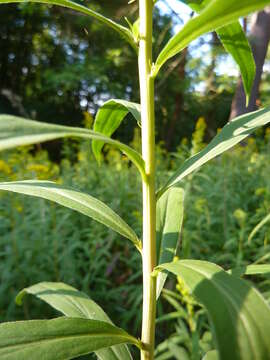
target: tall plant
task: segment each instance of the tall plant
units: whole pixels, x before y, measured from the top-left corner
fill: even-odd
[[[173,260],[182,223],[184,202],[184,190],[179,186],[183,178],[207,162],[241,141],[259,127],[270,122],[270,109],[264,109],[235,119],[226,125],[218,135],[200,152],[185,161],[157,192],[155,186],[155,135],[154,80],[167,60],[180,52],[192,41],[210,31],[216,31],[225,47],[239,65],[248,100],[255,72],[254,62],[248,42],[237,19],[270,4],[270,0],[184,0],[198,15],[189,21],[164,47],[154,63],[152,57],[152,15],[156,0],[139,0],[139,20],[127,28],[77,3],[66,0],[32,0],[37,2],[63,6],[93,17],[117,32],[130,43],[138,57],[141,105],[116,99],[106,102],[97,113],[93,130],[41,123],[7,115],[0,115],[0,150],[66,137],[91,138],[93,151],[98,161],[104,144],[108,143],[123,152],[137,168],[141,177],[143,192],[143,239],[139,239],[134,230],[107,205],[87,194],[52,182],[35,180],[0,183],[0,190],[14,192],[48,199],[92,218],[117,232],[131,241],[142,256],[143,290],[143,314],[141,339],[137,339],[113,324],[101,308],[85,294],[64,283],[43,282],[23,289],[15,300],[20,304],[25,293],[32,294],[46,302],[64,315],[56,319],[13,322],[0,324],[0,358],[4,360],[32,359],[63,360],[94,352],[99,359],[118,360],[133,358],[127,344],[135,345],[140,351],[142,360],[154,359],[156,303],[164,285],[168,272],[180,276],[192,293],[207,309],[211,322],[217,350],[206,354],[205,359],[265,359],[270,359],[270,307],[255,288],[235,275],[238,271],[226,272],[216,264],[195,260]],[[129,111],[141,125],[142,150],[141,154],[128,146],[110,138]],[[248,266],[245,274],[269,271],[269,267],[253,266],[251,272]],[[26,0],[0,0],[0,3],[21,2]]]

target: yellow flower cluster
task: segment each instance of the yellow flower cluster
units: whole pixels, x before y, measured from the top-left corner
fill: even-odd
[[[9,165],[9,164],[2,160],[0,160],[0,173],[2,172],[6,175],[10,175],[12,171],[10,166]]]
[[[206,127],[207,127],[206,122],[204,117],[200,117],[197,122],[196,125],[195,130],[192,135],[192,146],[191,153],[192,155],[198,153],[205,145],[203,141],[205,133]]]

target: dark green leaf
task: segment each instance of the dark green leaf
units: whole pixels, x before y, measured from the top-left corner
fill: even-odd
[[[18,117],[7,115],[0,115],[0,151],[3,150],[19,146],[33,144],[56,139],[68,137],[76,137],[95,140],[110,144],[119,149],[129,157],[132,162],[136,165],[142,176],[145,176],[144,162],[140,154],[128,146],[115,140],[93,131],[81,128],[64,126],[51,124],[29,120]]]
[[[231,0],[214,0],[207,2],[206,8],[197,16],[189,21],[177,34],[172,37],[162,50],[157,59],[152,72],[155,77],[160,69],[167,60],[174,56],[186,47],[191,42],[202,35],[212,31],[214,31],[236,21],[239,18],[247,15],[252,12],[262,9],[270,3],[270,0],[243,0],[239,1]],[[198,5],[198,1],[193,1],[193,3]]]
[[[87,295],[68,285],[63,283],[43,282],[24,289],[20,292],[16,298],[16,303],[21,304],[23,298],[26,293],[33,295],[44,301],[67,317],[72,317],[89,319],[103,321],[113,325],[110,319],[100,306],[90,299]],[[120,360],[127,360],[132,358],[126,345],[119,345],[108,348],[95,351],[99,359],[113,360],[115,359]]]
[[[158,197],[169,188],[177,184],[185,177],[206,163],[210,160],[223,153],[246,138],[250,134],[260,127],[265,125],[270,122],[270,108],[268,108],[256,111],[252,113],[246,114],[238,117],[229,122],[212,140],[203,150],[186,160],[183,164],[168,181],[166,185],[158,192]]]
[[[68,0],[0,0],[0,4],[13,3],[39,3],[51,5],[57,5],[63,7],[65,7],[92,17],[100,21],[104,24],[110,27],[116,31],[127,41],[131,44],[133,48],[137,51],[137,47],[134,41],[132,32],[127,28],[119,24],[88,8],[75,2]]]
[[[157,264],[161,264],[166,263],[172,261],[176,253],[176,249],[178,242],[183,220],[184,204],[184,189],[175,187],[166,192],[158,201],[157,204],[156,230],[157,238]],[[157,280],[157,299],[161,292],[167,277],[166,273],[159,273]]]
[[[124,100],[113,99],[106,102],[99,110],[96,116],[94,127],[94,131],[101,133],[109,137],[116,131],[125,117],[129,112],[134,116],[138,123],[140,123],[140,105],[136,103],[129,102]],[[104,143],[94,140],[92,143],[93,152],[97,160],[100,161],[100,156]]]
[[[157,268],[169,271],[181,277],[194,296],[204,305],[207,310],[212,323],[220,358],[220,360],[250,360],[259,359],[270,360],[270,343],[269,339],[270,329],[270,308],[260,293],[243,280],[228,274],[220,267],[216,265],[205,261],[186,260],[176,262],[162,265]]]
[[[13,192],[47,199],[74,210],[92,218],[105,225],[129,239],[140,249],[140,242],[135,233],[115,212],[102,202],[89,195],[67,187],[48,181],[28,180],[30,181],[24,181],[0,183],[0,190]]]
[[[54,360],[67,360],[99,350],[108,347],[120,344],[129,343],[133,344],[140,348],[141,346],[139,341],[128,334],[123,330],[105,322],[85,319],[63,317],[58,319],[48,320],[40,320],[24,321],[4,323],[0,324],[0,356],[1,360],[27,360],[31,359]]]

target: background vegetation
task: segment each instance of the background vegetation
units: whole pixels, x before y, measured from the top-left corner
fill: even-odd
[[[138,101],[137,64],[130,48],[108,30],[89,18],[71,16],[69,11],[61,8],[24,4],[19,6],[2,5],[0,16],[0,113],[9,113],[37,119],[42,121],[91,127],[94,115],[102,102],[112,97]],[[100,304],[113,320],[131,332],[139,332],[141,299],[140,259],[129,244],[118,235],[107,231],[105,227],[75,213],[43,200],[0,193],[0,321],[52,317],[55,313],[48,307],[29,296],[22,307],[15,306],[14,299],[19,289],[44,280],[65,282],[87,293]],[[186,215],[183,230],[179,243],[184,258],[206,259],[223,265],[226,269],[252,262],[263,263],[270,259],[270,227],[266,224],[249,243],[248,236],[257,223],[270,212],[270,128],[262,130],[243,144],[207,165],[193,175],[186,187]],[[179,57],[173,60],[157,82],[157,140],[165,140],[157,145],[159,179],[166,178],[184,159],[200,150],[228,120],[238,78],[236,71],[225,71],[231,63],[215,35],[209,34],[191,46]],[[130,164],[118,151],[106,148],[104,154],[104,162],[97,168],[93,157],[91,162],[85,161],[89,156],[89,144],[71,141],[26,148],[0,154],[0,181],[36,178],[55,181],[80,188],[105,201],[139,233],[141,228],[141,188],[135,173],[128,171]],[[176,283],[170,279],[158,307],[157,355],[159,359],[176,358],[197,360],[207,350],[212,348],[208,322],[203,310],[189,295],[180,280]],[[154,42],[156,54],[172,34],[176,25],[182,23],[182,18],[168,6],[166,12],[156,9]],[[130,20],[136,20],[136,3],[128,5],[126,0],[112,1],[91,1],[91,7],[124,22],[123,15],[128,11]],[[133,123],[127,118],[131,125],[120,127],[115,136],[139,149],[138,133],[134,129]],[[259,106],[269,104],[268,59],[266,59],[260,94]],[[249,278],[270,301],[270,277],[266,275]],[[181,346],[182,356],[176,355],[175,345]],[[204,47],[211,50],[209,56],[202,56]],[[169,341],[162,342],[170,334]],[[247,18],[247,32],[250,27]]]

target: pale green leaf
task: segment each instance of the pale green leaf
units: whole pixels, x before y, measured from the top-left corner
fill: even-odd
[[[157,258],[157,263],[158,265],[172,261],[175,255],[183,220],[184,206],[184,189],[175,187],[166,192],[157,202],[156,230]],[[165,273],[159,273],[157,280],[157,298],[159,297],[166,280],[167,274]]]
[[[88,216],[110,228],[129,239],[140,249],[140,243],[134,231],[111,209],[107,205],[93,197],[87,194],[49,181],[28,180],[26,181],[21,181],[0,183],[0,190],[7,191],[43,198],[54,202]]]
[[[130,112],[139,124],[141,119],[140,109],[140,105],[136,103],[126,101],[126,100],[113,99],[104,103],[102,107],[99,110],[96,116],[94,126],[94,131],[101,133],[109,137],[115,132],[120,125],[123,120],[129,112]],[[94,140],[92,143],[92,149],[95,156],[98,161],[100,161],[100,156],[102,148],[103,148],[104,142],[96,141]]]
[[[139,32],[140,20],[139,18],[133,23],[132,27],[132,31],[134,39],[134,40],[137,44],[139,41]]]
[[[238,65],[242,76],[243,82],[244,87],[247,98],[247,104],[251,92],[253,83],[255,76],[256,71],[256,67],[251,48],[244,32],[238,20],[230,24],[220,28],[216,30],[217,33],[224,47],[228,53],[230,53],[233,58]],[[199,13],[212,1],[210,0],[194,0],[185,0],[183,2],[190,6],[192,10],[193,10]]]
[[[249,135],[253,133],[258,128],[265,125],[270,122],[270,107],[240,116],[232,120],[228,123],[225,126],[212,140],[203,150],[186,160],[168,181],[166,185],[158,192],[158,197],[169,188],[177,184],[185,177],[212,159],[228,150],[243,140]]]
[[[248,238],[248,243],[250,244],[251,241],[255,235],[266,223],[270,221],[270,214],[269,214],[263,218],[254,228],[251,232]]]
[[[68,137],[76,137],[100,141],[103,143],[107,143],[119,149],[129,157],[131,161],[135,164],[143,177],[145,176],[144,161],[139,153],[128,146],[94,131],[81,128],[64,126],[29,120],[14,116],[6,115],[0,115],[0,151],[3,150],[19,146],[33,144],[56,139]]]
[[[212,0],[200,14],[187,22],[187,23],[177,34],[172,37],[162,50],[157,59],[152,72],[153,76],[156,76],[160,69],[167,60],[174,56],[186,47],[191,42],[202,35],[212,31],[214,31],[238,20],[238,18],[245,16],[252,12],[262,9],[267,5],[270,4],[270,0],[243,0],[239,1],[233,0]],[[195,0],[194,3],[198,3]]]
[[[270,360],[270,343],[269,339],[270,329],[270,308],[259,292],[245,281],[237,277],[228,274],[220,267],[216,265],[205,261],[187,260],[183,260],[159,266],[159,268],[173,273],[181,278],[194,296],[203,304],[208,312],[213,328],[215,335],[217,349],[221,360],[250,360],[259,359]]]
[[[113,325],[110,319],[100,306],[97,304],[85,294],[81,292],[69,285],[62,283],[46,282],[42,282],[24,289],[16,296],[16,302],[20,305],[25,294],[31,294],[44,301],[67,317],[82,318],[103,321]],[[108,348],[95,351],[99,359],[113,360],[115,359],[120,360],[125,360],[132,359],[131,355],[126,345],[118,345]]]
[[[215,350],[210,350],[212,351],[208,351],[205,355],[202,360],[219,360],[218,352]]]
[[[38,3],[51,5],[55,5],[68,8],[80,13],[93,17],[116,31],[127,41],[130,43],[133,48],[137,51],[137,47],[134,41],[132,32],[127,28],[96,12],[78,3],[68,0],[0,0],[0,4],[13,3]]]
[[[54,360],[67,360],[93,352],[103,348],[126,343],[133,344],[140,348],[141,346],[139,341],[128,334],[123,330],[105,322],[94,320],[61,317],[57,319],[49,320],[36,320],[2,323],[0,326],[0,356],[1,360],[27,360],[31,359]]]
[[[250,265],[234,268],[227,271],[230,274],[240,277],[244,275],[252,275],[265,274],[270,273],[270,265],[266,264],[256,265],[255,263],[254,265]]]

